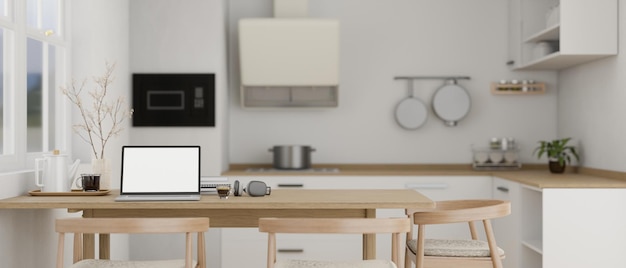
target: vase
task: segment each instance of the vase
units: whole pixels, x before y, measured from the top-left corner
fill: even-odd
[[[566,165],[566,163],[560,164],[559,161],[549,161],[549,169],[551,173],[556,173],[561,174],[559,173],[564,173]]]
[[[95,174],[100,174],[100,190],[110,190],[111,188],[111,170],[108,161],[105,159],[92,159],[91,166],[92,164],[92,172]]]

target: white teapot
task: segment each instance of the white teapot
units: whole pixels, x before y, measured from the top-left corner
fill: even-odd
[[[68,155],[60,154],[59,150],[55,150],[50,154],[44,155],[44,157],[35,159],[35,182],[38,187],[40,187],[42,192],[67,192],[71,191],[71,184],[77,172],[80,163],[80,159],[78,159],[72,164],[68,166],[69,160]]]

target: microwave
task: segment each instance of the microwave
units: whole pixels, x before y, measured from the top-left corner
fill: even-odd
[[[154,73],[135,73],[132,78],[133,90],[133,126],[202,126],[215,127],[215,75],[211,73],[158,74]]]

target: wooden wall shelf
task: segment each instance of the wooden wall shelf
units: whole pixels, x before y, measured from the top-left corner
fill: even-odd
[[[492,94],[507,95],[527,95],[540,94],[544,94],[546,90],[545,83],[520,84],[502,84],[495,82],[491,82],[491,90]]]

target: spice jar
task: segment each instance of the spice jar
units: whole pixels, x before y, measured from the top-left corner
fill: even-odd
[[[490,148],[494,150],[500,149],[501,147],[501,142],[499,138],[495,138],[495,137],[491,139],[490,144]]]

